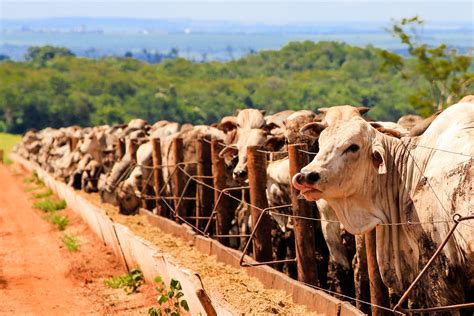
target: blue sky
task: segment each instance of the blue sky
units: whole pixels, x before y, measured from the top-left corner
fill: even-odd
[[[417,14],[427,21],[431,22],[454,21],[470,22],[474,23],[474,1],[452,1],[426,0],[404,1],[373,0],[295,1],[272,1],[268,0],[252,1],[241,1],[221,0],[217,1],[179,0],[172,1],[132,0],[103,0],[99,1],[87,0],[0,0],[0,18],[5,19],[14,19],[76,16],[87,17],[122,17],[174,19],[179,18],[188,18],[196,20],[212,20],[275,24],[317,22],[367,21],[372,22],[387,22],[394,18],[409,17]]]

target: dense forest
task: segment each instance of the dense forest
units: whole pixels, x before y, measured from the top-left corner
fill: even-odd
[[[336,42],[293,42],[277,51],[262,51],[234,61],[196,63],[180,58],[166,59],[158,64],[148,64],[132,58],[109,57],[98,59],[78,58],[67,49],[47,46],[29,48],[26,62],[0,61],[0,130],[19,134],[30,128],[58,127],[77,124],[82,126],[121,123],[137,117],[153,122],[162,119],[199,124],[217,122],[222,116],[235,113],[236,109],[249,107],[263,109],[270,113],[288,109],[311,109],[340,104],[371,106],[370,116],[379,120],[396,120],[399,116],[410,113],[426,115],[457,100],[460,95],[473,93],[471,57],[460,56],[444,47],[430,48],[412,43],[408,36],[407,43],[411,56],[406,58],[371,46],[362,48]]]

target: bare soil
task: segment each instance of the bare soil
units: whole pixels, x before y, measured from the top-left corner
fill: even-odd
[[[68,209],[61,211],[62,215],[68,215],[69,221],[65,232],[76,235],[80,242],[80,249],[76,253],[66,250],[60,238],[63,233],[44,219],[44,213],[32,207],[33,201],[32,194],[25,191],[44,190],[22,182],[26,174],[16,166],[12,169],[0,164],[0,315],[65,315],[88,314],[101,315],[110,314],[143,315],[154,302],[155,290],[151,284],[142,285],[139,293],[128,295],[121,289],[109,289],[104,284],[104,280],[110,277],[120,275],[126,272],[115,257],[89,229],[75,213]]]

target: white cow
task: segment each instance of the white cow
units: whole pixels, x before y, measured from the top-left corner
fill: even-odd
[[[324,130],[320,136],[320,151],[313,161],[292,178],[293,185],[309,200],[325,199],[335,211],[338,218],[349,232],[356,234],[368,232],[376,227],[377,243],[377,258],[384,283],[397,294],[402,294],[418,274],[453,225],[452,217],[456,212],[463,216],[472,215],[474,211],[473,193],[474,119],[474,106],[470,103],[459,103],[448,108],[436,118],[423,135],[419,137],[398,139],[384,135],[359,118],[337,124]],[[430,272],[422,278],[410,299],[422,306],[442,306],[472,300],[474,277],[474,222],[461,222],[439,257],[430,268]],[[422,223],[410,225],[389,225],[410,222]]]

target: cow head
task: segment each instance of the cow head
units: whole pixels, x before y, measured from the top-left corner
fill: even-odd
[[[361,118],[354,118],[349,121],[341,122],[327,128],[322,132],[319,138],[320,149],[314,160],[293,177],[292,183],[307,200],[325,199],[331,204],[346,201],[350,198],[370,200],[367,196],[371,181],[379,175],[387,173],[385,150],[381,142],[382,135]],[[360,212],[352,210],[340,213],[335,209],[340,220],[351,233],[360,233],[373,228],[382,218],[383,214],[370,213],[370,206],[364,205],[363,209],[369,210]],[[350,209],[344,206],[345,210]]]
[[[364,107],[360,106],[358,107],[347,105],[338,105],[340,106],[335,106],[328,108],[319,108],[318,111],[324,115],[323,123],[327,126],[333,125],[339,121],[345,121],[350,119],[354,117],[360,116],[366,113],[370,110],[368,107]]]
[[[232,162],[233,166],[233,178],[239,182],[244,182],[247,178],[247,146],[263,146],[266,140],[268,133],[268,129],[273,127],[267,126],[264,117],[264,111],[253,109],[245,109],[239,111],[237,117],[227,117],[222,120],[218,128],[227,131],[227,138],[226,143],[231,145],[226,146],[220,153],[220,157],[225,157],[227,162]]]
[[[236,164],[233,170],[233,178],[241,183],[247,179],[247,148],[250,146],[262,146],[265,142],[267,138],[267,134],[264,130],[260,129],[241,129],[237,131],[237,142],[228,146],[221,151],[220,154],[221,157],[234,158],[233,160]]]
[[[133,184],[128,181],[123,181],[125,182],[121,182],[117,188],[115,198],[119,207],[119,213],[126,215],[130,215],[136,213],[136,212],[140,206],[141,202],[140,198],[136,194],[136,189]]]

